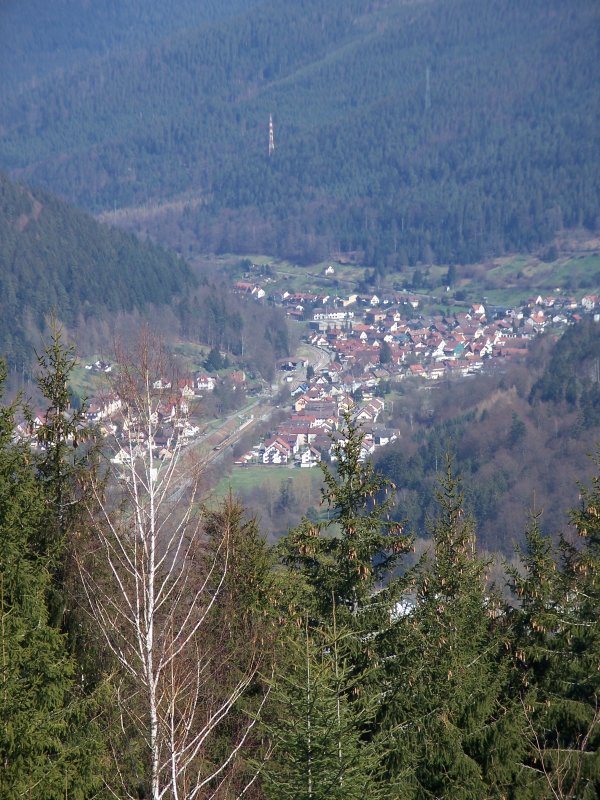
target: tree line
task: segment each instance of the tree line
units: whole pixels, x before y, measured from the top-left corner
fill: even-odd
[[[153,444],[160,393],[151,386],[163,367],[164,351],[149,335],[120,354],[116,386],[123,401],[121,438],[101,443],[68,406],[67,382],[75,358],[57,328],[39,361],[40,385],[49,409],[36,433],[36,449],[13,438],[17,406],[3,404],[0,415],[0,793],[7,798],[121,797],[144,798],[432,798],[594,798],[600,789],[599,622],[600,477],[597,473],[571,513],[571,526],[556,543],[540,533],[539,516],[531,515],[517,569],[507,569],[508,601],[485,579],[489,564],[477,553],[475,520],[465,512],[463,490],[450,458],[446,458],[429,527],[429,551],[409,567],[413,539],[391,513],[392,483],[360,458],[362,432],[347,416],[333,466],[323,468],[322,504],[329,514],[305,519],[270,550],[235,497],[208,507],[200,497],[201,475],[175,442],[169,459],[158,461]]]
[[[224,365],[220,352],[234,356],[236,361],[267,380],[273,380],[277,359],[291,355],[292,336],[284,313],[281,308],[261,303],[232,293],[230,286],[217,275],[204,275],[197,289],[181,299],[175,309],[182,335],[185,339],[203,344],[216,353],[204,365],[209,371],[221,369]]]

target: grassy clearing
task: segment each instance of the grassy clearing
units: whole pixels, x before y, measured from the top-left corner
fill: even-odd
[[[600,291],[600,253],[591,249],[588,242],[587,249],[563,256],[548,264],[534,255],[522,254],[497,258],[490,262],[456,267],[460,279],[457,287],[465,292],[467,302],[481,301],[485,297],[494,304],[517,305],[535,293],[552,294],[559,290],[580,296],[587,291]],[[333,293],[344,295],[356,290],[356,286],[370,270],[363,266],[328,261],[309,266],[300,266],[264,256],[249,255],[253,263],[269,264],[274,274],[267,281],[257,273],[256,278],[268,291],[287,290],[293,292]],[[395,285],[411,285],[413,273],[417,269],[426,274],[433,288],[417,287],[417,291],[430,293],[440,298],[441,305],[452,305],[452,293],[446,299],[444,281],[449,266],[434,264],[408,268],[402,273],[390,273],[383,278],[382,284],[373,288],[374,292],[391,291]],[[324,270],[331,263],[335,271],[333,276],[325,277]]]
[[[80,398],[90,398],[102,391],[108,391],[109,387],[109,376],[105,374],[90,370],[86,370],[84,364],[80,362],[72,369],[69,381],[69,385],[72,391]],[[92,363],[99,359],[99,356],[95,355],[87,359],[85,363]]]
[[[196,343],[181,341],[172,346],[174,354],[183,360],[185,368],[190,371],[196,371],[200,370],[205,359],[207,351],[207,348]]]
[[[301,469],[282,466],[270,466],[253,465],[246,467],[235,466],[231,474],[221,479],[213,491],[216,498],[225,497],[230,490],[235,494],[243,495],[247,494],[257,487],[268,487],[272,489],[278,489],[281,483],[290,479],[293,481],[294,492],[311,497],[313,505],[318,505],[320,498],[318,487],[321,483],[321,472],[317,469]]]
[[[556,262],[555,271],[555,275],[557,282],[556,286],[567,283],[571,285],[578,285],[583,288],[587,284],[589,288],[597,290],[600,286],[600,254],[594,254],[590,255],[581,255],[566,260],[562,259]]]

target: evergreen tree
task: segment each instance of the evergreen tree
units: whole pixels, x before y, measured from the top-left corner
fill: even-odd
[[[557,677],[562,683],[564,702],[557,710],[555,730],[560,731],[556,743],[559,755],[567,754],[567,780],[573,787],[571,793],[587,800],[600,795],[600,667],[600,475],[597,471],[590,488],[581,487],[581,504],[570,514],[579,540],[573,545],[562,538],[561,545],[563,555],[561,572],[565,612],[565,627],[558,639],[563,656],[556,665]],[[596,465],[600,471],[600,450],[596,457]]]
[[[377,705],[375,698],[358,706],[351,695],[364,681],[364,677],[355,673],[347,646],[349,631],[337,627],[334,614],[332,627],[311,628],[306,616],[302,633],[284,640],[287,651],[287,669],[275,682],[272,713],[276,721],[263,725],[272,738],[274,754],[264,767],[263,778],[266,796],[270,800],[375,800],[388,795],[381,769],[381,742],[365,737],[364,732],[374,721]]]
[[[439,512],[432,524],[433,550],[431,560],[420,565],[415,585],[416,593],[414,604],[408,605],[389,639],[386,663],[388,691],[383,712],[383,725],[397,728],[396,750],[389,758],[389,772],[402,778],[403,796],[409,798],[448,798],[503,797],[513,781],[515,741],[514,715],[509,713],[504,702],[508,666],[501,650],[501,638],[496,624],[497,606],[485,589],[485,563],[476,554],[473,521],[464,515],[462,493],[449,461],[438,494]]]
[[[411,548],[411,538],[403,534],[402,526],[390,519],[391,504],[389,493],[395,486],[375,471],[371,463],[364,460],[363,445],[364,433],[346,412],[341,435],[334,440],[333,455],[336,466],[335,472],[321,461],[325,485],[322,491],[322,503],[328,507],[328,520],[315,523],[306,519],[282,541],[280,549],[284,561],[291,569],[300,571],[312,589],[317,614],[323,619],[330,619],[334,604],[343,623],[350,617],[366,619],[369,612],[383,608],[383,597],[392,598],[388,590],[374,603],[375,592],[391,574],[401,555]],[[388,612],[384,611],[378,615],[384,618]]]
[[[600,680],[598,668],[600,661],[600,559],[600,480],[596,475],[590,489],[581,488],[582,505],[571,513],[579,541],[572,543],[561,537],[560,555],[556,554],[550,540],[541,535],[536,517],[527,533],[526,548],[521,554],[523,572],[512,571],[512,588],[520,602],[520,608],[513,610],[514,660],[523,714],[523,734],[527,747],[525,762],[526,773],[520,798],[596,798],[600,790],[600,759],[597,752],[600,739]]]
[[[83,477],[92,467],[89,448],[83,446],[95,433],[87,424],[85,400],[77,409],[73,408],[69,383],[76,363],[75,348],[66,345],[63,339],[63,331],[56,319],[52,318],[50,325],[50,342],[37,357],[40,372],[36,381],[47,404],[44,422],[35,430],[40,452],[38,463],[39,476],[46,489],[48,500],[48,519],[54,518],[54,525],[48,525],[43,548],[48,554],[59,558],[65,543],[65,537],[80,508],[80,498],[77,494],[77,487]]]
[[[229,362],[227,358],[222,356],[218,348],[214,347],[213,346],[204,362],[204,367],[210,371],[218,371],[226,368],[229,366]]]
[[[238,796],[261,770],[265,749],[263,737],[248,723],[261,717],[270,693],[269,682],[276,656],[278,627],[277,619],[280,591],[273,568],[273,557],[254,518],[246,518],[243,506],[230,494],[217,508],[204,507],[203,542],[199,547],[203,574],[209,574],[209,590],[216,598],[203,648],[213,650],[215,656],[209,680],[214,684],[213,697],[220,697],[243,679],[249,663],[257,667],[255,676],[244,697],[231,711],[226,725],[216,733],[214,741],[208,745],[206,757],[216,764],[227,758],[236,742],[244,738],[243,747],[232,761],[233,766],[227,781],[228,791]],[[222,530],[229,530],[229,547],[225,551],[222,545]],[[217,569],[209,570],[212,563]]]
[[[67,649],[64,635],[50,624],[46,598],[52,583],[48,557],[39,551],[39,541],[48,523],[44,489],[37,480],[28,446],[12,443],[15,406],[0,408],[0,796],[9,799],[21,797],[43,800],[92,797],[101,783],[101,746],[97,728],[88,720],[96,702],[81,697],[75,680],[76,666]],[[0,372],[0,383],[6,378],[3,366]]]
[[[320,693],[326,697],[318,725],[327,729],[333,698],[343,706],[345,739],[350,752],[360,746],[365,748],[363,760],[353,757],[346,761],[339,776],[340,797],[350,796],[348,786],[369,788],[368,797],[391,791],[390,781],[377,782],[382,773],[370,757],[376,752],[381,766],[391,734],[379,736],[372,711],[382,703],[383,652],[380,645],[390,628],[403,581],[393,579],[393,570],[402,554],[410,548],[411,540],[402,533],[402,526],[390,519],[391,504],[388,495],[393,485],[375,472],[372,464],[364,460],[362,431],[346,413],[343,428],[334,445],[335,472],[323,463],[324,486],[321,499],[328,509],[329,521],[317,522],[306,519],[281,542],[280,551],[290,570],[289,580],[299,584],[295,600],[298,617],[307,621],[303,660],[293,659],[292,673],[286,673],[283,680],[291,682],[288,689],[302,699],[302,691],[306,691],[310,665],[315,664],[313,676],[318,677]],[[335,737],[319,751],[325,762],[322,769],[330,776],[322,779],[329,785],[336,741]],[[295,713],[286,725],[300,729],[308,724],[302,704],[292,704]],[[338,630],[343,632],[344,651],[343,670],[335,655]],[[291,748],[287,732],[280,729],[274,739],[280,738]],[[301,737],[306,757],[308,744],[305,729]],[[332,675],[338,680],[343,673],[342,683],[331,683]]]
[[[536,750],[533,717],[535,710],[543,707],[540,690],[550,662],[549,644],[560,624],[561,609],[558,600],[560,596],[558,569],[551,539],[541,534],[539,523],[540,514],[534,514],[525,535],[525,547],[516,549],[520,560],[520,568],[508,567],[509,585],[518,605],[508,604],[505,610],[508,640],[512,655],[512,688],[521,705],[522,755],[524,767],[516,782],[515,797],[544,797],[548,789]]]
[[[76,408],[72,408],[70,382],[76,362],[75,348],[66,345],[60,323],[52,316],[50,323],[50,340],[38,358],[39,373],[37,377],[38,386],[47,405],[41,425],[35,429],[37,478],[46,498],[45,524],[39,538],[39,551],[47,558],[52,574],[52,580],[48,588],[48,605],[51,623],[68,631],[70,643],[88,678],[98,672],[95,657],[83,635],[85,624],[75,599],[79,589],[79,582],[73,562],[73,532],[86,524],[87,512],[84,508],[84,499],[90,507],[91,494],[89,490],[91,480],[96,474],[96,457],[98,453],[97,432],[88,425],[86,417],[87,407],[85,400]],[[32,428],[31,411],[25,410]]]
[[[381,365],[385,365],[390,363],[392,359],[392,351],[390,346],[388,342],[384,341],[381,346],[379,356],[379,360]]]

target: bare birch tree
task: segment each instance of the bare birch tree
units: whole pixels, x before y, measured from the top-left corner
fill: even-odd
[[[120,670],[119,711],[123,732],[133,726],[143,742],[151,800],[216,797],[255,722],[249,718],[217,762],[211,755],[210,742],[256,676],[261,656],[255,643],[250,643],[246,658],[225,690],[215,685],[214,675],[221,667],[222,653],[211,634],[212,616],[230,567],[230,525],[225,514],[220,539],[207,559],[202,536],[202,517],[198,507],[198,470],[185,463],[182,434],[187,423],[187,402],[178,392],[173,377],[165,374],[165,359],[160,347],[147,336],[132,356],[120,354],[114,388],[122,404],[114,445],[115,478],[106,492],[98,485],[93,486],[92,544],[79,560],[82,583],[92,617]],[[119,794],[133,797],[118,762],[115,769],[122,778]]]

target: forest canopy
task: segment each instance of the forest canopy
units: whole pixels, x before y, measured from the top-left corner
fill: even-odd
[[[98,223],[88,215],[71,207],[61,200],[44,192],[27,190],[0,173],[0,295],[2,299],[2,314],[0,318],[0,352],[12,366],[30,363],[32,347],[38,345],[40,331],[44,331],[45,319],[52,311],[70,327],[92,318],[99,318],[170,302],[177,293],[193,282],[188,266],[180,259],[150,243],[142,243],[134,236]]]
[[[204,252],[270,252],[303,261],[317,260],[333,252],[352,252],[380,270],[397,269],[418,261],[467,262],[512,250],[528,250],[549,242],[558,229],[582,226],[596,229],[599,204],[598,88],[599,82],[599,7],[591,0],[567,4],[560,1],[427,0],[419,3],[372,3],[366,0],[230,3],[220,19],[216,12],[183,23],[183,0],[176,5],[179,23],[164,24],[160,38],[149,24],[159,3],[147,3],[138,31],[140,45],[125,51],[116,47],[100,62],[82,58],[66,44],[69,67],[33,84],[9,83],[4,90],[0,164],[93,210],[140,206],[180,196],[185,202],[178,221]],[[81,5],[68,28],[98,21],[109,31],[107,16],[91,4]],[[276,149],[267,156],[268,114],[273,113]]]

